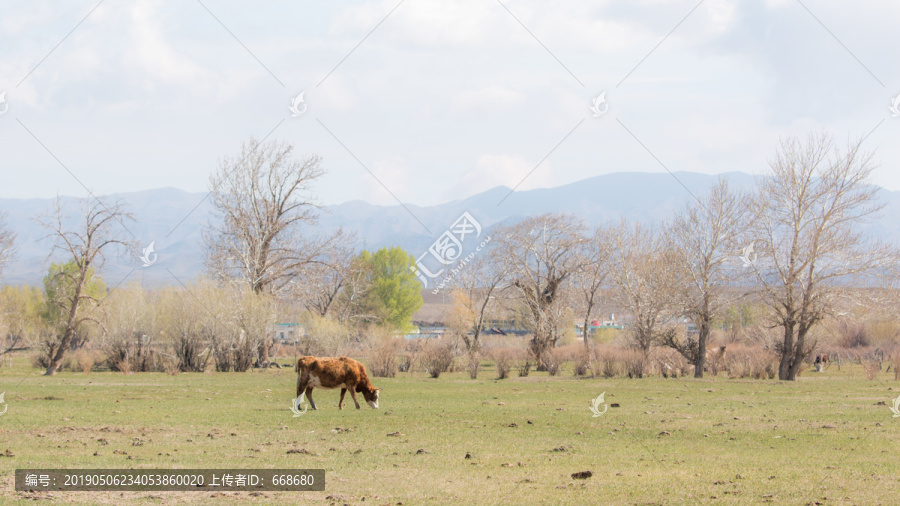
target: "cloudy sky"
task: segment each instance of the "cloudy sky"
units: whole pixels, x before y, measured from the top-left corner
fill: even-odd
[[[216,0],[186,1],[4,1],[0,27],[0,93],[5,93],[0,116],[1,198],[23,198],[122,192],[170,186],[190,191],[205,191],[209,175],[224,155],[234,155],[249,136],[292,142],[300,153],[319,153],[327,170],[317,189],[328,205],[358,198],[383,205],[402,201],[425,206],[460,198],[500,185],[522,189],[556,186],[604,173],[626,171],[765,172],[780,137],[828,130],[840,144],[861,137],[880,165],[874,182],[900,191],[900,120],[888,110],[900,90],[900,46],[897,42],[900,2],[865,0],[851,3],[828,0],[648,0],[543,2],[536,0],[414,0],[247,2]],[[288,106],[303,91],[302,115],[293,118]],[[596,116],[590,108],[603,91],[605,100]]]

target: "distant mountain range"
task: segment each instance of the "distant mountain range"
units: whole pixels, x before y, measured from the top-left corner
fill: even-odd
[[[373,250],[386,246],[398,245],[418,257],[466,211],[486,230],[498,224],[514,222],[528,216],[549,212],[577,213],[589,226],[625,218],[645,222],[658,222],[668,217],[692,199],[705,193],[719,176],[680,172],[672,175],[665,173],[612,173],[553,188],[511,192],[509,188],[497,187],[464,199],[431,206],[377,206],[359,200],[325,207],[316,230],[327,233],[340,227],[357,232],[358,248]],[[146,268],[139,259],[109,257],[100,272],[109,286],[137,280],[150,285],[185,283],[203,271],[202,227],[210,220],[211,207],[206,193],[188,193],[171,187],[109,196],[111,200],[122,200],[135,217],[134,221],[126,223],[134,239],[145,247],[153,242],[157,260]],[[44,239],[48,232],[33,219],[52,210],[53,199],[0,199],[0,210],[7,212],[7,222],[17,235],[17,256],[4,272],[2,282],[9,284],[39,284],[50,263],[50,241]],[[882,217],[868,226],[868,233],[885,240],[900,242],[900,193],[881,189],[877,195],[885,205]],[[735,189],[754,185],[754,176],[742,173],[723,174]],[[78,211],[78,199],[62,198],[69,211]]]

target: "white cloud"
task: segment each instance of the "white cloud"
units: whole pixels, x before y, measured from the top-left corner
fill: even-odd
[[[327,108],[327,110],[345,112],[354,110],[358,105],[357,97],[351,85],[343,76],[338,74],[329,76],[327,86],[323,86],[319,88],[310,87],[307,91],[305,97],[311,107],[321,110]]]
[[[781,8],[794,3],[794,1],[790,0],[765,0],[765,3],[768,8]]]
[[[513,105],[519,104],[525,101],[525,95],[517,91],[501,86],[493,85],[488,87],[476,90],[466,90],[459,92],[454,96],[453,101],[454,106],[458,109],[469,109],[473,108],[478,109],[486,108],[491,109],[501,109]]]
[[[22,131],[14,119],[19,118],[88,183],[101,180],[108,189],[177,185],[200,192],[217,157],[233,151],[246,137],[268,134],[296,144],[299,151],[321,153],[336,182],[323,185],[322,200],[334,203],[359,198],[386,204],[396,203],[315,120],[320,118],[402,201],[428,204],[461,197],[500,185],[514,187],[582,119],[586,120],[520,188],[553,186],[603,171],[662,169],[616,120],[620,121],[672,170],[766,170],[761,160],[774,151],[778,135],[826,129],[839,138],[866,135],[882,117],[888,119],[867,143],[876,148],[885,181],[900,189],[895,171],[899,154],[888,138],[895,124],[885,107],[899,89],[898,47],[883,42],[900,17],[900,4],[878,2],[849,7],[833,0],[808,4],[818,18],[884,83],[884,88],[794,0],[707,0],[648,56],[698,0],[591,0],[557,3],[534,0],[501,0],[529,30],[525,29],[495,0],[420,0],[403,2],[367,39],[363,39],[400,0],[358,0],[337,4],[216,2],[207,6],[284,84],[283,88],[200,5],[166,0],[103,3],[20,87],[15,86],[95,4],[74,3],[47,11],[44,4],[10,0],[0,19],[0,45],[7,49],[0,64],[0,91],[6,89],[11,112],[0,119],[2,133]],[[24,169],[22,182],[8,188],[3,196],[55,196],[58,187]],[[35,156],[33,138],[5,147],[4,161],[21,169],[54,161]],[[308,115],[279,126],[291,98],[305,89]],[[590,118],[591,99],[606,89],[610,112],[601,118]],[[320,87],[316,84],[347,57]]]
[[[357,187],[359,192],[363,195],[363,200],[378,205],[396,205],[398,198],[402,203],[416,200],[413,195],[407,195],[410,190],[412,178],[416,176],[412,169],[406,165],[402,157],[391,157],[393,158],[379,160],[372,163],[369,168],[375,177],[370,174],[365,174],[360,177]]]
[[[154,82],[158,80],[170,83],[192,86],[195,91],[200,91],[209,78],[201,67],[173,49],[168,40],[166,31],[159,17],[161,2],[154,0],[140,0],[132,5],[130,14],[131,40],[133,47],[132,58],[126,60],[128,64],[137,66],[145,75],[144,83],[152,88]]]
[[[704,3],[711,30],[716,33],[722,33],[726,32],[732,27],[735,20],[737,5],[733,0],[709,0]]]
[[[455,0],[451,2],[439,0],[420,0],[413,2],[403,2],[385,22],[385,32],[379,36],[398,36],[406,43],[412,43],[418,46],[467,45],[476,46],[485,42],[491,34],[491,26],[501,6],[478,0]],[[345,35],[356,34],[362,35],[370,30],[398,5],[395,0],[384,0],[359,6],[348,7],[339,15],[333,27],[334,31]]]
[[[461,198],[500,186],[522,190],[555,186],[552,166],[548,160],[535,169],[536,161],[529,161],[519,155],[501,154],[481,154],[476,163],[476,167],[465,172],[454,189],[457,198]]]

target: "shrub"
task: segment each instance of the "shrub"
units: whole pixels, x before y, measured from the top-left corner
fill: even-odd
[[[591,363],[592,354],[591,351],[579,347],[580,349],[574,353],[572,357],[573,365],[573,375],[578,376],[585,376],[592,372]]]
[[[448,344],[435,342],[430,342],[425,348],[422,359],[425,369],[432,378],[438,378],[440,374],[445,372],[449,369],[453,362],[454,357],[452,349]]]
[[[32,366],[35,368],[46,369],[49,365],[50,359],[45,351],[41,350],[33,354],[31,357]]]
[[[510,351],[514,360],[517,365],[517,372],[519,377],[527,377],[531,371],[532,367],[536,365],[536,361],[531,350],[525,350],[518,348],[512,348]]]
[[[31,357],[33,367],[44,369],[50,367],[51,356],[55,350],[43,347]],[[60,371],[65,370],[75,370],[74,367],[75,362],[71,354],[67,353],[64,356],[59,368]]]
[[[641,378],[647,373],[648,359],[642,352],[636,349],[631,349],[627,350],[623,350],[621,356],[625,371],[629,378]]]
[[[767,350],[776,350],[782,343],[783,336],[779,335],[776,329],[772,329],[759,325],[754,325],[744,329],[743,333],[745,337],[745,342],[750,345]],[[712,349],[712,345],[708,344],[707,349]]]
[[[843,320],[838,323],[836,331],[838,335],[837,339],[837,343],[844,348],[859,348],[869,346],[871,342],[865,322],[858,322],[847,320]]]
[[[611,378],[619,374],[619,370],[618,349],[606,346],[597,346],[592,352],[595,358],[594,362],[593,373],[594,377],[601,377]]]
[[[251,339],[241,330],[238,335],[238,338],[231,343],[232,364],[234,372],[245,372],[251,368],[258,355],[258,343]],[[191,370],[179,365],[181,371]]]
[[[102,361],[102,354],[97,350],[92,350],[80,349],[75,354],[74,358],[78,369],[82,372],[86,374],[90,373],[96,363]]]
[[[560,350],[551,348],[544,354],[543,363],[547,371],[550,376],[556,376],[559,372],[563,362],[563,354]]]
[[[106,354],[106,362],[111,371],[120,372],[126,372],[122,367],[127,367],[127,372],[149,372],[163,370],[158,362],[157,352],[149,345],[145,335],[141,332],[135,332],[131,337],[114,335],[109,337],[104,345],[104,350]],[[127,366],[122,365],[127,362]]]
[[[126,360],[121,360],[114,365],[116,365],[115,370],[127,375],[132,374],[133,372],[130,361]]]
[[[674,349],[666,347],[655,348],[651,353],[652,361],[654,362],[656,370],[663,378],[675,378],[693,372],[693,367],[683,355]]]
[[[530,358],[526,358],[519,361],[519,365],[517,367],[517,373],[519,377],[527,377],[529,374],[533,364]]]
[[[880,363],[876,360],[871,359],[867,358],[862,361],[862,364],[864,368],[867,380],[874,380],[877,376],[880,371]]]
[[[59,338],[46,333],[46,335],[42,335],[42,339],[36,353],[31,357],[32,365],[37,368],[45,369],[49,367],[51,362],[51,358],[55,353],[57,349]],[[60,369],[63,369],[71,363],[71,355],[65,354]]]
[[[474,351],[468,354],[468,361],[466,369],[471,379],[476,379],[481,367],[481,355],[478,351]]]
[[[213,357],[215,369],[218,372],[227,372],[233,369],[235,361],[233,342],[226,342],[217,336],[213,336],[210,340],[212,347]]]
[[[724,369],[730,378],[772,379],[778,374],[779,358],[775,351],[740,345],[733,345],[728,347],[728,352],[725,359]]]
[[[201,336],[197,333],[188,331],[178,332],[173,341],[175,356],[177,357],[179,369],[184,372],[204,372],[209,358]],[[245,369],[239,369],[243,371],[247,370],[252,364],[252,359]],[[255,350],[256,346],[250,345]],[[239,370],[236,365],[235,369]]]
[[[371,349],[368,354],[368,366],[374,377],[395,377],[398,371],[397,358],[397,354],[401,347],[401,343],[396,338],[388,337],[381,340],[378,345]]]
[[[350,354],[352,330],[342,323],[333,319],[310,313],[308,319],[304,323],[307,332],[305,337],[300,338],[300,342],[303,349],[303,355],[336,357],[345,353]],[[378,340],[387,337],[391,337],[390,333],[377,327],[360,328],[355,340],[360,343],[368,336],[372,336]]]
[[[893,348],[900,340],[900,324],[892,319],[885,321],[877,321],[868,323],[866,329],[872,344],[882,348]]]
[[[881,371],[884,355],[877,350],[867,354],[860,359],[865,371],[867,380],[874,380]]]
[[[424,340],[422,339],[407,340],[404,351],[400,359],[400,363],[398,367],[400,372],[414,372],[418,361],[425,347]]]
[[[491,356],[495,362],[498,376],[497,379],[504,379],[508,378],[510,370],[515,359],[515,355],[512,350],[505,348],[492,349]]]
[[[166,358],[162,360],[162,367],[165,373],[172,376],[178,375],[181,371],[177,363],[174,359],[170,358]]]

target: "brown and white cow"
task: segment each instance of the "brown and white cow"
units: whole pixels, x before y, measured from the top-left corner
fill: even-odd
[[[312,392],[315,387],[328,389],[341,388],[339,407],[341,409],[346,392],[349,391],[357,409],[361,409],[356,397],[356,392],[362,393],[365,400],[372,408],[378,409],[379,393],[380,389],[376,388],[370,383],[364,365],[355,360],[346,357],[330,358],[320,358],[305,356],[298,360],[295,370],[298,374],[297,389],[297,398],[304,392],[313,410],[318,410],[312,397]]]
[[[814,365],[817,372],[822,372],[826,369],[828,365],[829,357],[826,353],[821,355],[817,355],[815,361]]]

